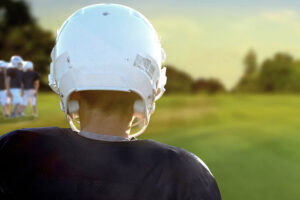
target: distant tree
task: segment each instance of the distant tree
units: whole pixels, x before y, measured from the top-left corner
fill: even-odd
[[[291,83],[291,79],[293,71],[293,64],[294,60],[293,59],[290,55],[283,53],[277,53],[272,59],[268,59],[263,62],[260,72],[259,77],[259,83],[260,87],[263,92],[284,92],[289,90]]]
[[[246,68],[245,73],[233,91],[238,92],[264,92],[273,93],[300,92],[300,60],[294,60],[292,56],[286,53],[276,53],[272,58],[268,58],[262,63],[260,67],[253,71],[254,67],[254,56],[250,54],[247,55],[245,61]]]
[[[219,80],[215,79],[204,79],[202,78],[197,80],[193,83],[192,90],[194,93],[199,92],[203,92],[212,94],[215,93],[221,92],[225,92],[225,88],[221,82]]]
[[[292,72],[290,76],[289,77],[289,86],[288,84],[287,90],[295,92],[300,92],[300,60],[295,60],[292,65]]]
[[[192,89],[193,81],[192,77],[186,73],[176,69],[176,68],[170,65],[167,65],[166,68],[167,81],[166,88],[166,93],[190,93]]]
[[[255,50],[250,50],[244,59],[245,71],[245,76],[249,76],[253,74],[257,71],[258,66],[257,65],[257,57],[255,52],[253,51]]]
[[[50,58],[51,50],[54,44],[54,37],[50,31],[46,31],[38,25],[36,21],[32,16],[29,7],[25,1],[7,0],[1,0],[0,7],[0,51],[1,59],[10,60],[11,55],[18,55],[22,56],[26,60],[30,60],[34,62],[36,71],[38,71],[41,75],[41,88],[49,88],[48,85],[47,76],[49,72]]]
[[[24,1],[8,0],[1,0],[0,3],[0,8],[1,12],[0,19],[0,28],[2,29],[6,29],[10,27],[21,26],[25,25],[32,24],[36,21],[34,19],[31,15],[29,7]]]
[[[244,59],[244,67],[245,65],[244,73],[238,83],[234,90],[234,91],[243,92],[257,92],[258,90],[257,80],[258,78],[258,70],[257,57],[255,52],[253,51],[255,50],[250,50]]]

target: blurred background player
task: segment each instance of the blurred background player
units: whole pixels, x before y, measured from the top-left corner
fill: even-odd
[[[23,78],[23,96],[22,109],[22,113],[24,113],[24,111],[26,108],[29,100],[32,107],[32,113],[34,117],[37,117],[38,116],[37,109],[36,105],[38,92],[39,86],[39,77],[40,77],[39,73],[35,72],[34,69],[33,63],[30,61],[25,61],[23,64],[24,69]]]
[[[8,100],[6,92],[7,92],[6,72],[8,65],[8,63],[4,61],[1,60],[0,63],[0,102],[2,107],[2,111],[5,117],[9,117],[9,107]]]
[[[17,117],[21,116],[22,110],[22,104],[21,94],[23,86],[22,79],[23,81],[23,59],[19,56],[12,56],[10,66],[7,71],[7,94],[12,97],[13,111],[11,115],[11,117]]]

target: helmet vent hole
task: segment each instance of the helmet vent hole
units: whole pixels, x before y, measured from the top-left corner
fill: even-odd
[[[110,14],[107,12],[102,13],[103,16],[106,16]]]

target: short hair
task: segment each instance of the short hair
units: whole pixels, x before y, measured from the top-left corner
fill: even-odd
[[[133,115],[133,108],[134,102],[138,99],[140,99],[140,97],[137,93],[133,92],[111,91],[87,90],[89,91],[80,91],[80,101],[84,101],[88,107],[92,109],[94,108],[101,109],[102,112],[107,113],[111,113],[116,112],[123,116],[129,114]]]

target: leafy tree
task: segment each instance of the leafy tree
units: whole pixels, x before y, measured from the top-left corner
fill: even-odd
[[[166,92],[166,94],[171,93],[190,93],[192,89],[193,81],[192,77],[186,73],[178,70],[174,67],[170,65],[168,65],[166,66],[167,70],[166,73],[167,77]]]
[[[300,61],[295,61],[291,55],[284,53],[277,53],[271,58],[266,59],[261,65],[260,68],[254,66],[255,60],[253,54],[248,54],[245,59],[245,63],[246,69],[244,74],[236,87],[234,91],[239,92],[293,92],[300,92]],[[252,70],[256,68],[258,70]]]
[[[238,83],[234,90],[234,91],[243,92],[257,92],[258,90],[257,80],[258,76],[258,70],[257,57],[255,52],[253,51],[255,50],[250,50],[244,59],[244,64],[245,68],[244,73]]]
[[[277,53],[271,58],[266,59],[259,68],[256,61],[256,57],[253,51],[250,51],[247,55],[244,60],[245,68],[245,72],[244,74],[235,88],[235,92],[291,92],[300,92],[300,61],[295,61],[289,54],[283,53]]]
[[[259,77],[259,84],[263,92],[281,92],[288,91],[290,87],[291,83],[291,79],[293,71],[292,64],[293,66],[293,59],[290,55],[283,53],[277,53],[272,59],[268,59],[263,62],[260,72]]]
[[[25,25],[32,24],[35,22],[34,18],[31,16],[29,7],[28,6],[25,1],[2,0],[0,2],[1,17],[0,20],[0,28],[2,29],[17,26],[21,26]]]
[[[254,74],[255,72],[256,74],[257,68],[257,57],[255,52],[253,51],[255,50],[250,50],[244,59],[245,71],[245,76],[250,76]]]
[[[167,77],[166,92],[167,94],[174,93],[194,93],[201,92],[210,93],[225,92],[225,88],[221,82],[219,80],[215,79],[199,79],[195,81],[194,81],[192,77],[186,73],[177,69],[173,66],[169,65],[166,66],[167,70]]]
[[[289,83],[291,83],[287,86],[287,90],[295,92],[300,92],[300,60],[297,60],[293,62],[292,67],[292,72],[289,77]]]
[[[193,83],[192,90],[194,92],[204,92],[212,94],[214,93],[221,92],[225,92],[225,88],[221,82],[219,80],[215,79],[202,79],[202,78],[197,80]]]

